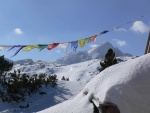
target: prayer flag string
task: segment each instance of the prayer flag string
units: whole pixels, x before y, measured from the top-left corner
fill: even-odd
[[[15,48],[17,48],[17,50],[13,56],[11,57],[13,57],[18,54],[21,50],[23,51],[27,51],[27,52],[31,50],[36,48],[40,50],[40,51],[46,48],[49,50],[51,50],[57,47],[58,48],[62,49],[66,51],[70,43],[71,45],[71,47],[75,52],[79,44],[81,48],[85,46],[86,43],[90,43],[95,41],[98,37],[111,31],[113,31],[117,29],[121,28],[121,27],[133,22],[134,21],[130,21],[126,23],[113,28],[109,30],[105,30],[101,32],[100,33],[93,36],[82,39],[76,40],[78,41],[74,41],[63,43],[59,43],[45,44],[29,45],[0,45],[0,51],[7,49],[9,50],[7,51],[10,51],[14,49]],[[143,17],[144,16],[140,17],[143,18]]]

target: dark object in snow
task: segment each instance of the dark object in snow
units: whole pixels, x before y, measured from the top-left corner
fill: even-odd
[[[69,81],[69,78],[65,78],[64,75],[61,80],[68,81]]]
[[[39,92],[40,95],[45,95],[47,93],[45,92]]]
[[[90,100],[91,104],[92,103],[94,107],[93,110],[94,108],[93,113],[120,113],[120,111],[117,106],[117,105],[114,104],[110,102],[103,102],[103,103],[98,100],[100,99],[96,98],[92,93]]]
[[[28,104],[25,106],[20,105],[21,110],[22,109],[30,107],[29,106],[29,104]]]
[[[92,105],[93,103],[94,108],[93,113],[120,113],[120,111],[117,106],[117,105],[114,104],[110,102],[106,102],[102,103],[99,102],[98,106],[97,107],[95,101],[96,103],[97,99],[96,102],[94,97],[91,101]]]
[[[115,57],[115,51],[114,53],[112,49],[109,49],[105,56],[104,62],[100,62],[100,64],[102,68],[103,71],[105,68],[106,68],[115,64],[117,64],[117,59]]]
[[[100,112],[101,109],[101,112],[99,113],[120,113],[120,111],[116,105],[112,103],[108,102],[107,102],[100,104],[99,108],[98,108]]]

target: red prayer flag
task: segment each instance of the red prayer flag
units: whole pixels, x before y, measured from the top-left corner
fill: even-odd
[[[58,43],[54,43],[49,45],[48,45],[47,49],[50,50],[58,46],[60,44]]]
[[[95,35],[91,37],[90,42],[93,42],[98,36],[99,35]]]

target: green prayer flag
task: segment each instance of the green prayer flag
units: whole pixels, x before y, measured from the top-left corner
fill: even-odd
[[[89,38],[85,38],[85,43],[89,43],[91,38],[92,37],[87,37]]]
[[[41,50],[45,49],[48,45],[44,44],[44,45],[39,44],[37,48],[41,51]]]

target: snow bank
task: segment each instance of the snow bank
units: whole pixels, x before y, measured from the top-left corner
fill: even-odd
[[[125,62],[115,65],[106,69],[90,81],[85,87],[74,99],[70,100],[67,101],[52,107],[44,110],[38,113],[48,113],[46,112],[53,113],[92,113],[93,111],[93,106],[90,102],[91,95],[93,95],[98,98],[101,102],[111,102],[117,105],[120,110],[121,113],[150,113],[150,61],[150,54],[148,54],[138,58]],[[84,93],[82,93],[86,91],[89,93],[86,96]]]

